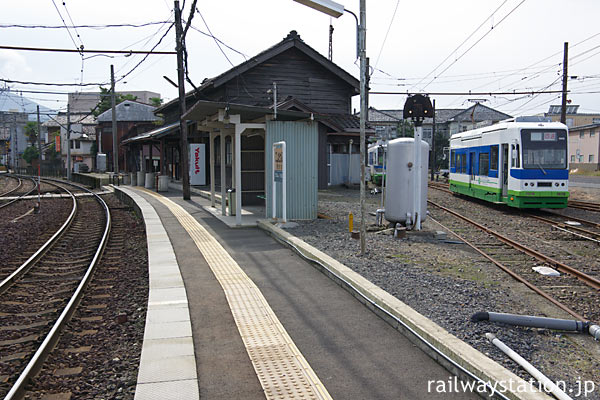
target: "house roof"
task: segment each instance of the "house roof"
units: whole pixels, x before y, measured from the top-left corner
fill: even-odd
[[[71,124],[96,125],[97,122],[95,117],[88,113],[84,113],[80,114],[70,114],[69,120]],[[67,125],[67,114],[58,114],[51,119],[41,124],[46,127],[58,127]]]
[[[160,118],[154,115],[156,107],[130,100],[126,100],[115,106],[116,116],[116,120],[119,122],[151,122],[156,121]],[[112,122],[112,110],[108,109],[97,117],[98,122]]]
[[[344,81],[353,88],[358,95],[360,82],[353,76],[306,44],[300,37],[296,31],[292,30],[282,41],[240,64],[215,77],[204,80],[198,89],[198,93],[219,87],[247,71],[284,52],[292,48],[296,48],[303,53]],[[155,110],[160,113],[177,103],[179,99],[174,99]],[[192,97],[197,92],[193,90],[186,93],[186,99]]]
[[[569,128],[569,132],[571,132],[589,129],[593,129],[599,127],[600,127],[600,123],[595,123],[593,124],[583,125]]]
[[[458,122],[463,121],[499,121],[511,118],[513,117],[509,115],[496,110],[479,103],[477,103],[472,106],[448,119],[448,121],[454,121]]]
[[[369,122],[373,123],[384,122],[397,122],[403,120],[403,109],[389,110],[380,110],[370,107],[369,109],[368,118]],[[466,111],[463,109],[436,109],[435,112],[436,120],[436,124],[440,123],[444,123],[461,112]],[[433,119],[431,118],[425,118],[424,123],[432,123]]]

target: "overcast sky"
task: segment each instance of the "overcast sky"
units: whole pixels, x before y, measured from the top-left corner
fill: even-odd
[[[580,106],[580,112],[600,112],[600,0],[433,0],[427,1],[367,0],[367,53],[373,68],[371,91],[415,92],[490,92],[560,90],[564,41],[570,43],[569,77],[570,100]],[[140,28],[74,29],[28,29],[3,26],[14,24],[39,25],[62,25],[61,14],[67,25],[132,24],[173,20],[173,2],[169,0],[86,1],[80,0],[40,0],[21,0],[3,8],[0,17],[0,44],[10,46],[72,48],[83,43],[86,49],[150,50],[169,27],[168,23]],[[335,29],[333,37],[333,61],[358,78],[359,69],[356,54],[355,19],[348,13],[335,20],[291,0],[223,0],[219,1],[197,1],[201,16],[197,12],[191,25],[206,34],[208,25],[214,36],[232,48],[250,57],[279,42],[291,30],[296,30],[307,44],[327,57],[330,19]],[[139,55],[127,57],[86,56],[85,61],[77,54],[0,50],[0,78],[31,82],[65,83],[107,83],[110,78],[110,63],[115,65],[118,90],[147,90],[159,92],[165,100],[177,97],[177,90],[164,79],[163,74],[176,81],[176,59],[174,55],[151,55],[128,76],[120,79],[144,57]],[[476,99],[486,99],[484,104],[513,115],[526,115],[547,111],[549,104],[560,104],[560,94],[540,94],[535,96],[483,95],[451,96],[434,95],[438,108],[467,108]],[[187,39],[190,77],[196,83],[225,71],[232,66],[211,37],[190,29]],[[381,109],[402,108],[406,95],[371,95],[369,105]],[[54,109],[65,109],[66,95],[26,93],[26,97]],[[62,87],[9,84],[14,89],[45,91],[98,91],[97,86]],[[156,50],[174,50],[174,29],[170,30]],[[234,66],[244,61],[245,57],[223,46],[223,50]],[[344,7],[359,14],[359,0],[343,0]],[[186,0],[183,15],[187,19],[192,0]]]

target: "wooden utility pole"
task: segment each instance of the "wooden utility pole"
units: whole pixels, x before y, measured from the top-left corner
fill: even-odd
[[[185,100],[183,54],[183,33],[181,21],[181,11],[179,8],[179,1],[175,0],[175,8],[174,12],[175,16],[176,38],[177,65],[178,77],[179,100],[181,141],[180,144],[181,151],[180,155],[181,163],[181,169],[183,192],[183,200],[190,200],[189,164],[189,148],[187,126],[186,121],[182,118],[186,111],[186,107]]]
[[[567,91],[568,69],[568,42],[565,42],[564,45],[563,68],[562,94],[561,114],[561,118],[560,122],[566,125],[566,117],[567,95]]]
[[[118,138],[116,116],[116,100],[115,87],[114,70],[114,66],[112,65],[110,66],[111,76],[111,97],[112,119],[112,126],[113,148],[113,171],[115,174],[119,172],[118,159]]]
[[[67,160],[67,180],[71,180],[72,177],[71,172],[71,148],[70,133],[71,129],[70,116],[70,106],[71,105],[67,104],[67,130],[66,134]]]

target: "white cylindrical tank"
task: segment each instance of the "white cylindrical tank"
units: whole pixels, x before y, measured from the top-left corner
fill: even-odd
[[[387,149],[386,186],[385,209],[385,219],[391,222],[398,222],[405,223],[407,219],[407,214],[413,214],[414,144],[414,138],[399,138],[389,142]],[[427,204],[427,186],[429,147],[427,142],[421,140],[421,162],[422,162],[420,174],[421,184],[421,221],[426,220]]]

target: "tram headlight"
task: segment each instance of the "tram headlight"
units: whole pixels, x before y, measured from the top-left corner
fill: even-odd
[[[556,181],[555,186],[558,187],[559,185],[558,181],[557,183]]]
[[[536,185],[534,184],[536,183],[532,182],[531,181],[530,186],[534,187]]]
[[[524,186],[528,186],[528,183],[526,182],[525,181]]]
[[[561,186],[565,186],[565,185],[564,181],[562,184],[561,182]]]

